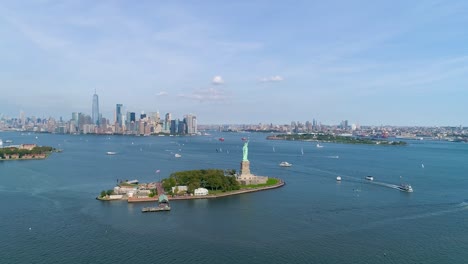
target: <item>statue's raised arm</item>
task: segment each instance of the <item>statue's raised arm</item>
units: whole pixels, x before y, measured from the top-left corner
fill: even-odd
[[[248,161],[248,141],[244,143],[243,150],[243,161]]]

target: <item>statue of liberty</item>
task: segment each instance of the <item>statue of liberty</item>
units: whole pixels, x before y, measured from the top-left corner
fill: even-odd
[[[244,144],[243,149],[243,161],[248,161],[248,142],[247,140]]]

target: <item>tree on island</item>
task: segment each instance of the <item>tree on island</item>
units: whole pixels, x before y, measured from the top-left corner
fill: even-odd
[[[239,190],[240,186],[235,177],[236,176],[226,176],[225,171],[217,169],[203,169],[201,170],[184,171],[172,173],[169,178],[163,179],[162,184],[164,189],[168,192],[172,191],[172,187],[179,186],[187,186],[188,192],[191,193],[197,188],[203,187],[212,190],[219,190],[224,191]],[[178,188],[173,192],[177,195]],[[234,170],[230,171],[233,172]]]

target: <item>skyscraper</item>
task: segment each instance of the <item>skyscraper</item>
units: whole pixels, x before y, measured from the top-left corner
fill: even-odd
[[[188,134],[196,134],[197,132],[197,125],[196,116],[191,114],[187,114],[184,119],[186,126],[186,131],[184,131]]]
[[[115,120],[116,124],[117,124],[121,127],[123,126],[122,109],[123,105],[121,104],[116,104]]]
[[[98,126],[100,125],[99,114],[99,103],[98,96],[95,90],[95,94],[93,95],[92,112],[92,120],[93,124]]]

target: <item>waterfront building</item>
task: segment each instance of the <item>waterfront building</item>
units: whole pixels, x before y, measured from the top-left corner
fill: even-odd
[[[99,103],[98,96],[95,90],[95,94],[93,95],[92,110],[92,120],[93,124],[98,126],[100,125],[100,121],[99,116],[100,118],[99,111]]]
[[[163,132],[166,133],[170,133],[171,131],[171,115],[170,113],[166,113],[165,118],[163,124]]]
[[[179,119],[178,124],[178,130],[177,128],[178,132],[176,133],[181,134],[186,134],[186,123],[184,121],[180,121]]]
[[[208,191],[206,188],[198,188],[194,190],[194,195],[197,196],[203,196],[208,195],[209,192]]]
[[[122,114],[123,110],[123,104],[116,104],[115,117],[115,122],[116,126],[117,126],[121,128],[123,125],[123,118]]]
[[[186,186],[174,186],[176,187],[172,187],[172,193],[177,193],[175,192],[179,193],[182,192],[186,192],[188,191],[188,187]]]
[[[195,115],[189,114],[184,117],[184,122],[186,126],[186,128],[185,133],[190,134],[196,134],[197,132],[197,120]]]
[[[71,123],[74,127],[74,129],[73,129],[76,133],[78,126],[78,114],[77,112],[73,112],[72,114],[72,118]]]
[[[170,123],[170,134],[177,134],[178,132],[179,124],[179,120],[171,120]]]

